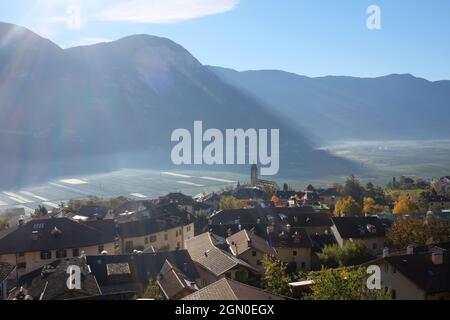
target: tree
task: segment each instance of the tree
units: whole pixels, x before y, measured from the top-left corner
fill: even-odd
[[[335,210],[334,214],[337,216],[345,216],[349,217],[354,216],[361,216],[362,214],[362,210],[360,205],[351,197],[344,197],[339,200],[336,204]]]
[[[356,177],[352,175],[347,180],[345,184],[343,192],[344,196],[351,197],[357,202],[361,204],[362,203],[365,190],[361,185],[357,178]]]
[[[376,215],[382,213],[385,209],[385,207],[381,205],[376,204],[376,202],[373,198],[369,197],[365,197],[367,198],[364,198],[364,206],[363,210],[366,215]]]
[[[292,276],[288,274],[287,269],[287,265],[283,262],[279,260],[272,258],[268,256],[263,257],[264,277],[264,289],[269,292],[276,295],[291,296],[292,294],[291,290],[289,285],[293,280]]]
[[[389,290],[368,290],[367,283],[368,276],[365,268],[360,267],[358,268],[325,269],[320,272],[310,273],[310,279],[314,281],[311,294],[305,297],[306,300],[345,300],[349,301],[358,300],[391,300],[391,294]]]
[[[450,241],[450,221],[434,217],[428,217],[426,218],[419,218],[397,219],[390,228],[387,234],[387,238],[391,246],[401,249],[411,244],[426,245],[435,243],[448,242]]]
[[[438,195],[442,190],[442,186],[440,181],[438,180],[436,180],[432,182],[431,186],[433,191],[435,191]]]
[[[317,253],[320,260],[322,265],[329,268],[335,268],[340,267],[353,266],[358,265],[367,262],[373,258],[364,244],[360,241],[355,241],[351,242],[345,242],[342,248],[338,244],[333,245],[329,245],[325,246],[321,253]]]
[[[270,200],[273,195],[277,193],[277,191],[278,191],[276,187],[271,185],[263,185],[261,188],[264,193],[264,199],[266,200]]]
[[[144,298],[147,299],[160,300],[164,300],[164,295],[161,289],[156,280],[151,280],[149,283],[149,284],[144,295]]]
[[[0,220],[0,231],[7,229],[11,227],[10,222],[8,218],[3,218],[1,219]]]
[[[245,201],[239,200],[236,198],[232,196],[222,197],[219,204],[220,210],[235,209],[239,209],[243,208],[247,206],[247,204]]]
[[[404,215],[408,214],[412,214],[420,212],[420,208],[418,202],[414,199],[405,195],[401,195],[396,203],[396,204],[393,211],[394,214]]]
[[[48,211],[45,206],[39,205],[37,209],[35,209],[34,216],[34,217],[38,218],[41,217],[46,217],[48,215]]]

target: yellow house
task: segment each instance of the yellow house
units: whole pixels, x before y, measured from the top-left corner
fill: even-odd
[[[80,256],[82,254],[88,255],[109,254],[115,254],[117,248],[115,226],[113,220],[107,220],[87,222],[80,223],[68,218],[50,218],[46,219],[32,220],[25,224],[12,228],[0,233],[0,262],[5,262],[16,266],[16,272],[11,276],[17,278],[42,267],[56,260]]]
[[[189,213],[178,216],[167,216],[158,218],[138,220],[119,224],[118,229],[120,240],[120,248],[123,253],[131,253],[135,250],[141,251],[176,250],[185,249],[185,241],[195,236],[194,222]]]
[[[231,253],[235,256],[248,263],[255,268],[262,274],[264,273],[264,268],[262,262],[264,256],[272,256],[277,257],[277,253],[269,244],[266,240],[256,235],[251,231],[243,230],[231,236],[226,239],[226,240],[230,248]]]
[[[296,271],[306,272],[311,270],[312,241],[304,228],[296,228],[288,227],[286,231],[279,232],[270,234],[269,243],[273,246],[277,253],[278,258],[289,265]]]
[[[192,259],[195,263],[201,280],[200,286],[204,287],[215,282],[220,279],[226,278],[240,281],[244,281],[259,273],[258,269],[254,268],[248,263],[234,256],[230,253],[225,251],[225,247],[229,247],[224,239],[207,232],[186,241],[186,247]]]

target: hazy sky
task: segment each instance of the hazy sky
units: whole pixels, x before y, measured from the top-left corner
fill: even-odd
[[[219,0],[13,0],[0,3],[0,21],[21,24],[64,47],[113,40],[132,34],[143,33],[167,37],[183,45],[203,63],[234,68],[239,70],[256,69],[280,69],[310,76],[335,75],[345,75],[370,77],[396,73],[409,73],[432,80],[450,79],[450,0]],[[377,5],[381,10],[381,30],[368,30],[367,25],[367,10],[370,5]]]

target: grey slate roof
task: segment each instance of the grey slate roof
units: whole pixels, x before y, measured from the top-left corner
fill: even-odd
[[[100,295],[101,293],[94,275],[90,273],[89,269],[86,264],[84,258],[69,258],[71,259],[57,260],[44,267],[25,275],[19,279],[19,284],[27,289],[29,294],[33,297],[34,300],[62,300],[79,298],[83,298]],[[68,290],[67,283],[68,276],[67,271],[68,267],[73,265],[81,267],[81,290]]]
[[[390,224],[387,220],[376,218],[378,217],[338,217],[334,218],[331,218],[337,230],[342,238],[347,238],[360,239],[378,237],[384,237],[386,234]]]
[[[68,218],[50,218],[48,219],[40,219],[32,220],[24,225],[15,227],[8,230],[0,235],[0,254],[13,254],[25,252],[32,252],[85,247],[114,242],[116,238],[115,225],[113,220],[107,220],[88,222],[77,222]],[[32,233],[37,234],[37,240],[32,239]],[[58,234],[54,233],[55,228],[59,231]]]
[[[5,262],[0,262],[0,282],[1,282],[7,279],[12,272],[14,271],[15,267],[15,266]]]
[[[441,265],[434,265],[431,258],[433,252],[422,252],[410,255],[392,256],[386,257],[385,260],[396,268],[401,273],[410,280],[427,293],[437,293],[450,292],[450,254],[448,251],[444,251],[444,263]]]
[[[178,211],[176,212],[160,217],[120,223],[118,227],[118,232],[122,238],[129,238],[140,237],[149,235],[161,232],[167,230],[176,228],[184,226],[194,222],[193,218],[188,212],[184,211]]]
[[[148,253],[133,255],[87,256],[87,261],[101,288],[102,294],[111,294],[123,292],[134,292],[142,294],[145,290],[148,284],[149,280],[154,279],[155,281],[167,260],[190,279],[198,279],[199,275],[193,261],[186,250],[179,250],[179,251]],[[131,274],[124,274],[118,279],[112,279],[108,274],[108,265],[125,265],[127,263]]]

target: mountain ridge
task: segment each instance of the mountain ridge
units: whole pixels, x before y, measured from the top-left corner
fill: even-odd
[[[168,39],[146,35],[128,36],[113,42],[63,49],[49,45],[47,40],[20,30],[20,36],[10,38],[16,27],[5,31],[4,25],[0,37],[0,43],[9,42],[0,51],[0,81],[5,84],[0,88],[0,103],[2,116],[0,120],[0,150],[9,150],[0,155],[0,176],[3,182],[21,184],[46,179],[52,175],[67,175],[96,169],[107,170],[133,166],[171,166],[170,153],[172,146],[170,139],[172,131],[179,128],[191,129],[195,120],[202,120],[207,128],[281,128],[281,175],[294,172],[299,176],[322,174],[348,174],[358,171],[358,166],[349,161],[335,157],[325,152],[316,150],[300,128],[275,112],[270,111],[266,105],[223,81],[213,72],[204,66],[183,47]],[[83,161],[88,157],[98,160]]]
[[[327,142],[339,140],[428,139],[437,139],[447,137],[450,133],[445,118],[450,116],[447,106],[450,99],[450,80],[431,81],[408,74],[394,74],[373,78],[359,78],[343,76],[333,76],[313,78],[282,71],[257,71],[239,72],[232,69],[208,66],[226,82],[262,101],[281,114],[296,119],[296,123],[322,141]]]

